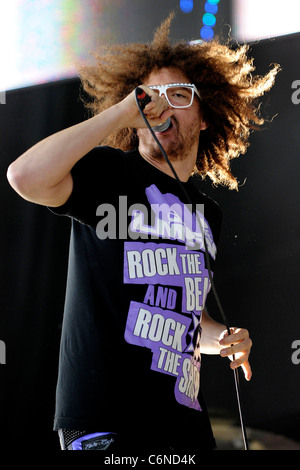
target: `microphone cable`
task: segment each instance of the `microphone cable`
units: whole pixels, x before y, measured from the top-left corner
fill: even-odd
[[[160,127],[160,126],[151,127],[143,111],[144,107],[151,101],[151,99],[142,88],[138,87],[135,90],[135,97],[138,108],[143,119],[152,136],[157,144],[166,162],[169,166],[188,203],[192,206],[194,206],[185,188],[179,178],[163,147],[155,135],[154,130]],[[210,259],[205,234],[199,217],[197,211],[195,212],[202,235],[204,246],[204,253],[210,282],[213,294],[220,313],[229,336],[231,333],[229,323],[226,316],[213,280],[213,275],[211,269]],[[245,450],[249,450],[249,447],[246,429],[244,424],[243,409],[241,398],[239,375],[238,369],[233,369],[234,379],[239,415],[242,435]],[[234,361],[236,355],[232,355]]]

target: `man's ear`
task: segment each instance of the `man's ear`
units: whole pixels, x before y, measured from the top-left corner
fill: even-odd
[[[200,128],[201,131],[206,130],[209,126],[207,122],[205,120],[201,119]]]

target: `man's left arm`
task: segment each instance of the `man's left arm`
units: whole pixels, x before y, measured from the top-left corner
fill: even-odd
[[[206,311],[205,309],[202,314],[201,323],[202,330],[201,343],[201,353],[208,354],[219,354],[223,357],[227,357],[231,358],[230,368],[234,369],[241,366],[244,372],[245,377],[248,382],[251,379],[252,375],[251,367],[249,363],[249,357],[252,344],[248,330],[236,327],[230,328],[231,334],[229,335],[226,327],[212,319]],[[236,358],[232,361],[233,354]]]

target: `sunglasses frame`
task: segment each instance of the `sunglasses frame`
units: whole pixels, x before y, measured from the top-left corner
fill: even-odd
[[[197,93],[196,94],[201,101],[201,97],[199,92],[197,88],[194,84],[188,83],[171,83],[173,84],[159,85],[152,85],[147,87],[151,89],[158,90],[159,92],[159,96],[164,95],[169,105],[173,108],[181,109],[190,107],[193,103],[194,97],[194,93]],[[192,95],[191,102],[189,105],[185,106],[175,106],[171,104],[168,98],[167,93],[167,89],[172,88],[179,87],[183,87],[190,88],[192,91]]]

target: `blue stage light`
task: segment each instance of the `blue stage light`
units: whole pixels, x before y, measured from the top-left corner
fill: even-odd
[[[214,36],[214,32],[212,28],[208,26],[203,26],[205,27],[202,27],[200,32],[202,40],[208,41],[212,40]]]
[[[210,13],[214,15],[218,12],[218,5],[215,5],[211,4],[208,0],[205,4],[205,12]]]
[[[212,27],[215,26],[216,22],[216,17],[213,15],[209,13],[205,13],[203,16],[203,24],[206,26]]]
[[[193,9],[193,0],[180,0],[180,9],[185,13],[190,13]]]
[[[204,7],[205,11],[205,12],[202,18],[203,26],[200,31],[200,35],[203,40],[208,41],[212,40],[214,36],[214,33],[213,28],[216,24],[216,15],[218,11],[218,4],[220,0],[207,0]]]

